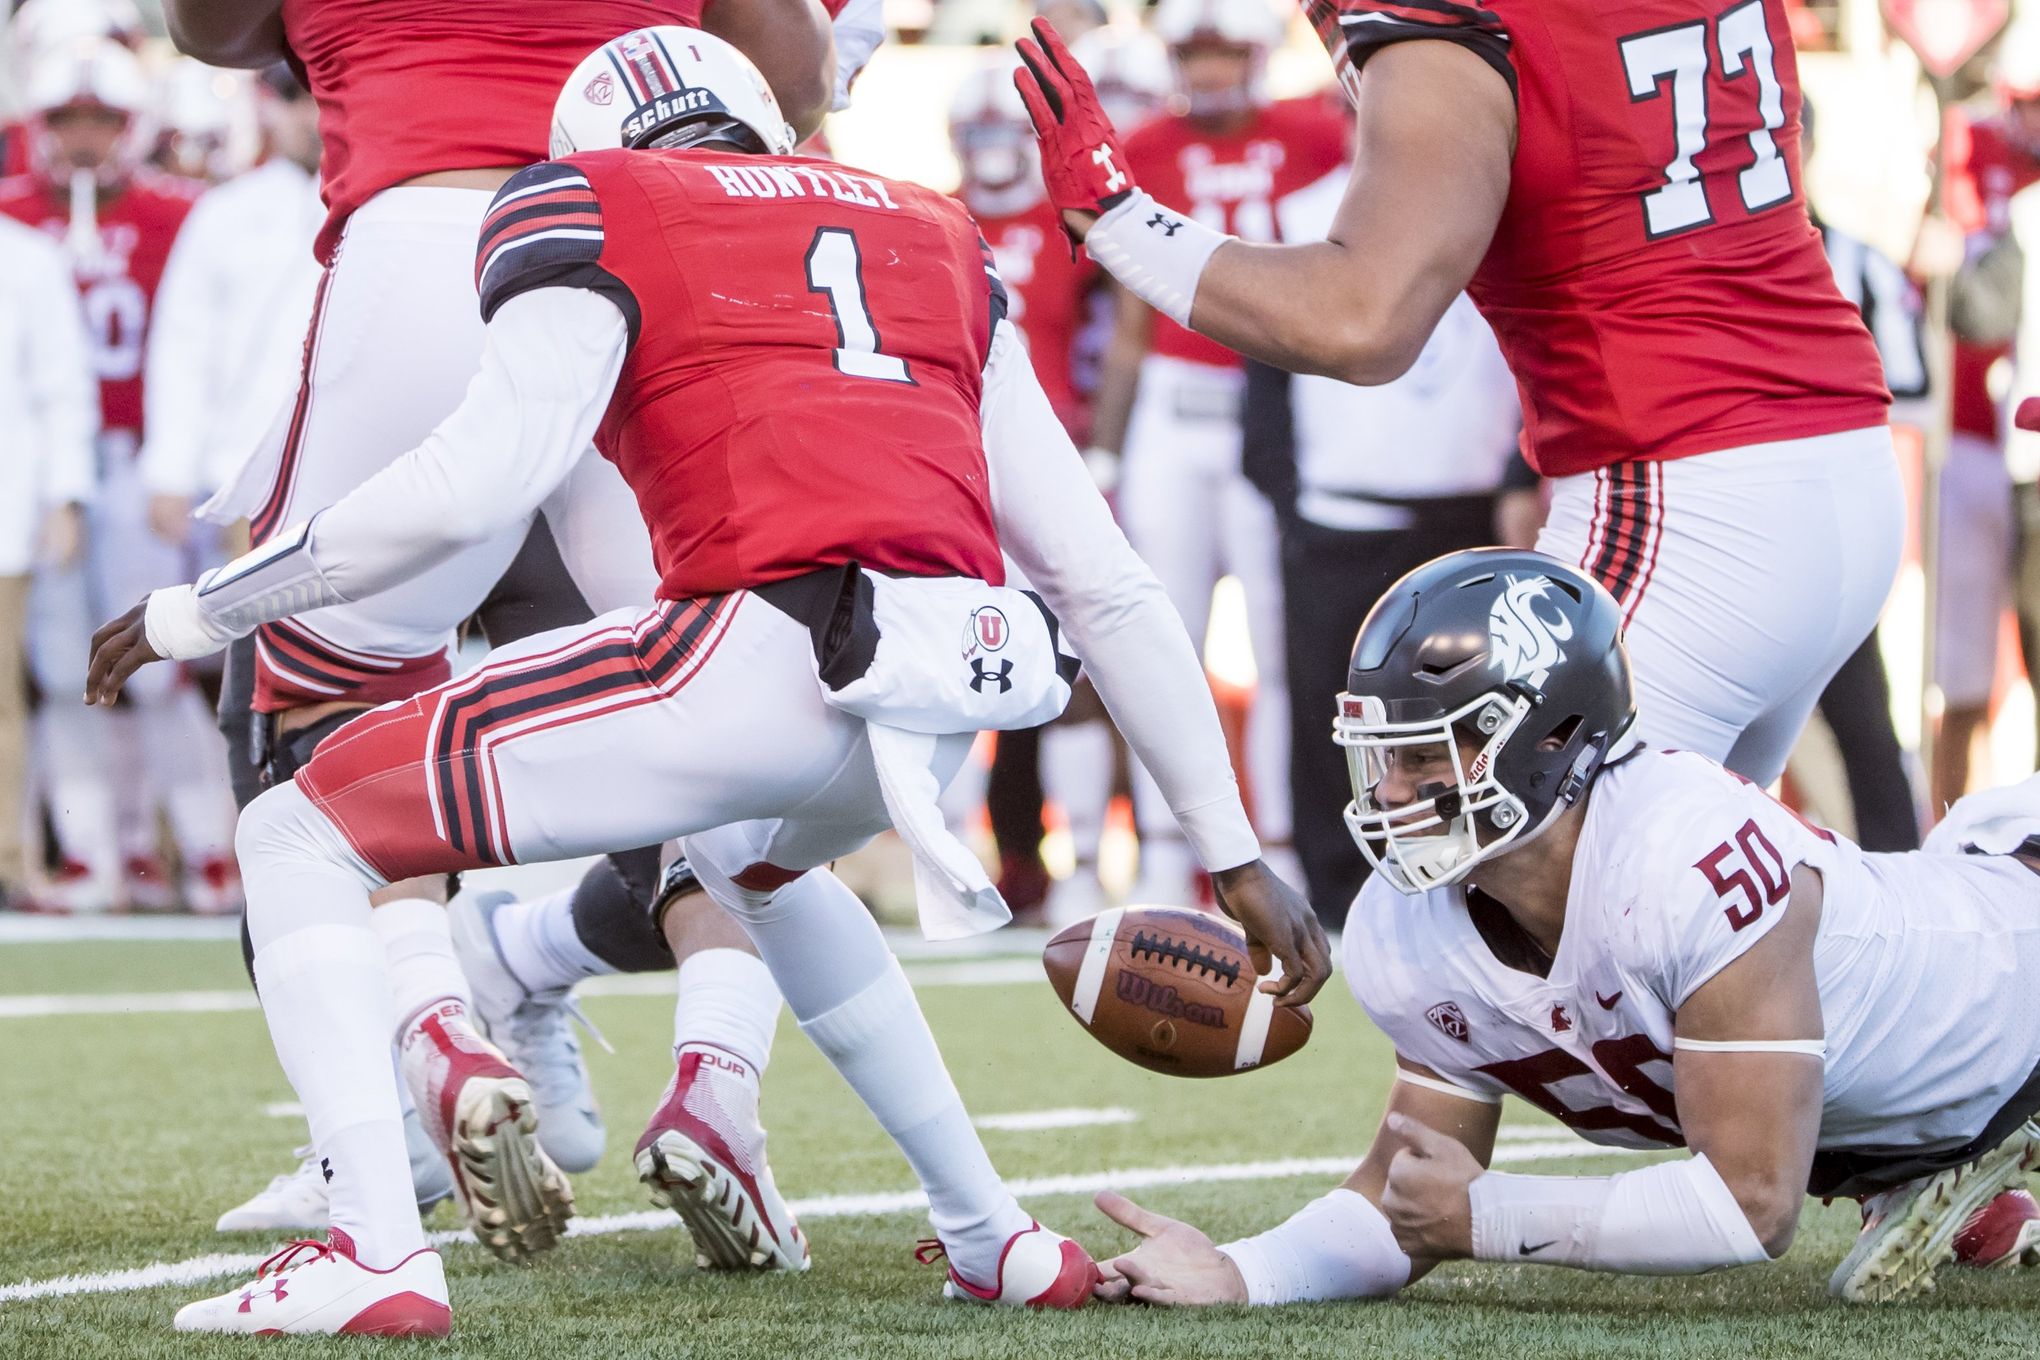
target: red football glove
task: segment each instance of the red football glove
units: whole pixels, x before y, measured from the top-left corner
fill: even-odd
[[[1128,197],[1136,186],[1114,129],[1086,72],[1071,54],[1051,24],[1037,17],[1031,25],[1038,42],[1023,38],[1015,45],[1024,65],[1014,72],[1014,82],[1028,110],[1041,145],[1043,174],[1052,204],[1064,213],[1102,215]],[[1065,218],[1065,228],[1074,240],[1082,239]]]
[[[2040,398],[2027,398],[2022,401],[2015,414],[2015,425],[2019,430],[2040,432]]]

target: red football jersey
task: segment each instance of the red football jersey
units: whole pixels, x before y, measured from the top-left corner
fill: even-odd
[[[132,178],[126,187],[98,204],[99,258],[73,261],[101,394],[103,433],[129,435],[138,447],[142,435],[144,358],[155,295],[172,245],[204,184],[144,171]],[[63,242],[70,227],[69,197],[38,175],[22,175],[0,181],[0,212]]]
[[[1879,355],[1856,309],[1841,296],[1805,207],[1799,161],[1800,84],[1783,0],[1627,0],[1623,4],[1553,3],[1548,0],[1306,0],[1306,8],[1350,89],[1360,66],[1385,44],[1421,38],[1459,42],[1494,67],[1515,88],[1519,127],[1510,191],[1495,237],[1469,291],[1497,335],[1521,389],[1527,457],[1545,475],[1569,475],[1626,460],[1667,458],[1874,426],[1888,417]]]
[[[1347,155],[1349,120],[1315,97],[1276,102],[1258,109],[1245,130],[1220,136],[1204,132],[1185,116],[1164,116],[1147,121],[1126,135],[1124,153],[1139,185],[1158,199],[1209,227],[1260,242],[1280,240],[1275,202],[1339,169]],[[1236,353],[1157,314],[1151,340],[1152,353],[1234,368],[1242,362]]]
[[[2040,180],[2040,158],[2012,138],[2000,116],[1971,122],[1957,118],[1946,144],[1948,206],[1953,222],[1972,235],[1998,240],[2011,233],[2010,201],[2014,195]],[[2010,344],[1984,345],[1958,340],[1954,347],[1951,387],[1953,429],[1995,443],[2001,438],[2000,407],[1989,390],[1989,374],[1993,366],[2011,352]]]
[[[878,570],[918,576],[966,575],[1003,583],[979,423],[982,371],[1005,294],[975,225],[960,205],[938,193],[816,160],[685,150],[593,152],[532,167],[507,182],[482,228],[476,275],[485,318],[515,294],[544,286],[582,286],[611,298],[630,322],[631,348],[595,442],[634,490],[651,535],[664,599],[737,590],[853,561]]]
[[[1075,382],[1073,363],[1078,330],[1085,318],[1085,298],[1098,273],[1087,255],[1072,260],[1056,209],[1046,199],[1029,209],[1005,216],[979,216],[977,220],[1007,289],[1008,316],[1024,337],[1035,372],[1059,419],[1080,443],[1088,429],[1088,403]]]
[[[552,110],[564,81],[579,62],[604,43],[634,29],[661,24],[698,25],[703,0],[568,0],[564,3],[504,0],[284,0],[282,14],[287,41],[320,108],[323,195],[331,213],[315,244],[320,261],[328,261],[348,215],[381,190],[422,174],[459,169],[524,166],[547,156]]]

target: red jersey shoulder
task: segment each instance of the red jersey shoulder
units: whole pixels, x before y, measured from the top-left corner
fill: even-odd
[[[1334,62],[1339,78],[1351,95],[1356,91],[1355,81],[1368,59],[1385,47],[1412,40],[1444,40],[1465,47],[1495,69],[1515,89],[1516,77],[1511,57],[1512,39],[1504,19],[1483,0],[1304,0],[1305,13]]]

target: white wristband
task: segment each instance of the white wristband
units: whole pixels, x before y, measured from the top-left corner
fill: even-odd
[[[1378,1209],[1361,1194],[1343,1187],[1308,1204],[1281,1225],[1254,1237],[1220,1245],[1217,1249],[1235,1263],[1246,1285],[1248,1303],[1255,1305],[1387,1296],[1408,1283],[1413,1263],[1396,1244],[1391,1227]]]
[[[200,604],[195,586],[187,584],[153,591],[148,597],[144,613],[144,628],[149,647],[161,658],[179,661],[207,656],[224,648],[237,635],[209,620]]]
[[[1486,1172],[1470,1186],[1472,1254],[1482,1260],[1571,1266],[1580,1269],[1637,1274],[1689,1274],[1770,1259],[1736,1199],[1705,1154],[1660,1164],[1610,1177],[1563,1177]]]
[[[1157,202],[1148,193],[1136,189],[1129,197],[1097,220],[1085,237],[1084,246],[1095,261],[1125,287],[1182,326],[1188,326],[1199,279],[1213,252],[1234,238],[1211,229]]]

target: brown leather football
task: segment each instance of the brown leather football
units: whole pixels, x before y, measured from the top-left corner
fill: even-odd
[[[1154,1071],[1182,1077],[1218,1077],[1276,1062],[1299,1050],[1309,1038],[1313,1021],[1307,1007],[1279,1008],[1257,987],[1244,933],[1230,920],[1198,911],[1159,907],[1114,908],[1062,930],[1044,948],[1043,964],[1056,993],[1088,1033],[1121,1057]]]

